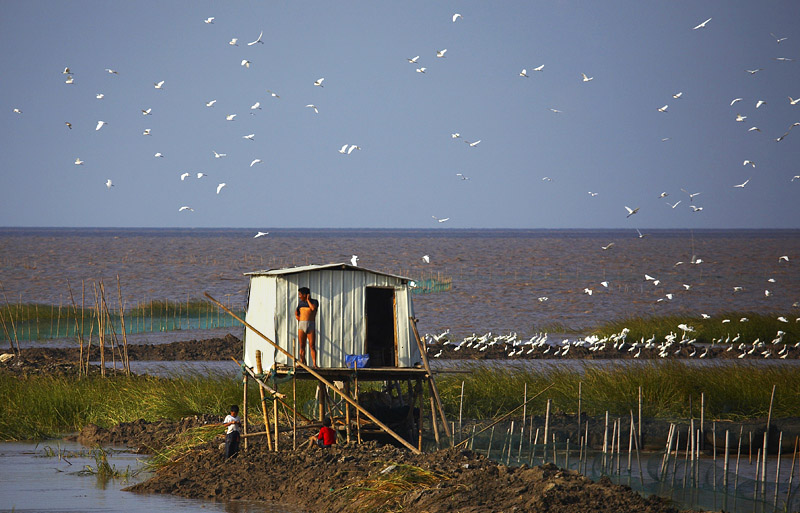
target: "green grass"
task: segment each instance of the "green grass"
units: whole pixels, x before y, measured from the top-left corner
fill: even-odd
[[[687,333],[687,338],[696,338],[698,342],[710,343],[714,339],[726,339],[729,335],[732,340],[739,333],[742,341],[751,342],[758,338],[767,342],[773,340],[779,330],[786,332],[784,340],[794,342],[800,341],[800,323],[794,322],[798,315],[774,313],[769,314],[749,312],[728,312],[715,315],[708,319],[703,319],[699,316],[678,315],[649,317],[636,317],[608,322],[593,329],[591,333],[602,337],[621,332],[625,327],[630,330],[627,339],[631,341],[650,338],[654,334],[661,340],[672,331],[680,337],[682,332],[677,325],[684,323],[694,328],[695,332]],[[784,323],[776,319],[782,315],[790,322]],[[747,322],[741,322],[741,318],[747,318]],[[730,319],[730,323],[722,323],[726,319]]]
[[[472,368],[469,374],[443,375],[436,379],[449,419],[458,418],[461,384],[464,380],[464,418],[493,418],[508,412],[523,402],[523,391],[526,383],[529,398],[549,385],[554,386],[528,405],[528,413],[543,414],[549,397],[556,412],[576,413],[578,408],[578,387],[581,382],[582,412],[592,415],[602,415],[606,412],[620,416],[638,411],[638,387],[643,388],[643,416],[658,418],[686,418],[699,415],[700,394],[705,393],[705,414],[708,419],[739,419],[767,416],[772,386],[777,385],[772,417],[800,416],[800,366],[746,364],[694,366],[677,361],[659,362],[640,365],[618,365],[607,367],[585,367],[582,372],[555,365],[543,371]],[[689,397],[693,397],[693,412],[689,410]]]

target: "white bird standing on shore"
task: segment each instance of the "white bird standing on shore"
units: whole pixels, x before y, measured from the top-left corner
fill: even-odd
[[[356,266],[358,265],[358,256],[356,255],[352,255],[351,260],[351,265]]]

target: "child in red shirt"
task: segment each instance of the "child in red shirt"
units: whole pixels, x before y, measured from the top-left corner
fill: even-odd
[[[328,448],[332,445],[336,443],[336,431],[331,427],[332,423],[330,417],[325,417],[323,421],[323,426],[320,431],[317,437],[317,445],[321,448]]]

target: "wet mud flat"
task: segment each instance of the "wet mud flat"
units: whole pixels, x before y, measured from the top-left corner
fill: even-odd
[[[654,496],[646,498],[624,486],[614,484],[607,478],[594,482],[576,472],[562,470],[552,464],[531,468],[503,466],[469,450],[451,449],[416,455],[393,446],[369,442],[362,444],[344,444],[325,449],[268,451],[264,442],[251,441],[249,450],[227,461],[223,458],[217,442],[207,444],[192,451],[175,464],[162,468],[151,479],[127,489],[134,492],[173,494],[186,497],[222,500],[248,500],[289,503],[313,511],[350,512],[372,510],[392,510],[437,512],[454,511],[468,512],[515,511],[572,512],[579,511],[678,512],[677,508],[664,499]],[[291,447],[291,439],[281,440],[284,447]]]

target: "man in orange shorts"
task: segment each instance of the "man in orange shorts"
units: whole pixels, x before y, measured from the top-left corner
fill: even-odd
[[[318,301],[310,298],[310,289],[307,287],[301,287],[298,291],[298,296],[299,302],[295,312],[295,316],[298,322],[298,330],[299,360],[305,364],[306,360],[305,355],[306,341],[308,341],[312,365],[313,367],[317,367],[316,349],[315,344],[316,337],[315,320],[319,306]]]

